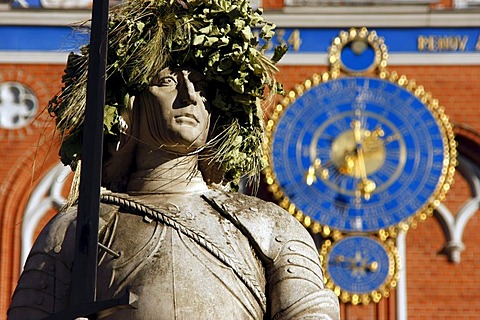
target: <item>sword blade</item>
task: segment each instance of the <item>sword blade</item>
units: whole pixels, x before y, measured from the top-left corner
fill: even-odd
[[[72,274],[72,285],[70,305],[75,306],[96,301],[97,268],[98,256],[98,235],[101,181],[103,146],[103,127],[105,96],[106,58],[108,38],[108,14],[109,0],[93,0],[92,15],[89,58],[85,118],[83,130],[82,157],[82,164],[79,191],[79,199],[75,241],[75,253]]]

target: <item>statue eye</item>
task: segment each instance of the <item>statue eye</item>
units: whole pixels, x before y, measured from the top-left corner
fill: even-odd
[[[177,81],[175,77],[171,76],[167,76],[159,79],[158,80],[156,83],[157,86],[175,86],[177,85]]]

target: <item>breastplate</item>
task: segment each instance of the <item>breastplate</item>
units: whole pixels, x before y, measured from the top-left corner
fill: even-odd
[[[120,257],[116,258],[108,255],[101,256],[98,274],[98,300],[117,296],[126,288],[139,296],[137,310],[123,310],[116,313],[111,318],[135,319],[261,319],[264,312],[255,295],[249,287],[253,286],[265,293],[265,279],[263,267],[250,246],[247,238],[234,226],[199,197],[180,207],[169,203],[160,205],[174,222],[174,226],[146,218],[138,214],[119,212],[116,220],[110,228],[112,232],[107,246],[120,253]]]

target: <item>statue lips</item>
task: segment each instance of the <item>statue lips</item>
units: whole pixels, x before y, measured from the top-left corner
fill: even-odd
[[[175,119],[177,123],[190,125],[194,126],[198,125],[200,121],[198,119],[194,114],[189,113],[185,113],[173,117]]]

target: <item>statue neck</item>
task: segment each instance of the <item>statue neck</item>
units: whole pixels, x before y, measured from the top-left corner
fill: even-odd
[[[128,186],[128,193],[133,194],[168,194],[193,193],[207,190],[208,188],[198,168],[198,154],[180,155],[160,149],[152,150],[148,148],[143,148],[139,146],[137,153],[137,170],[131,177]]]

